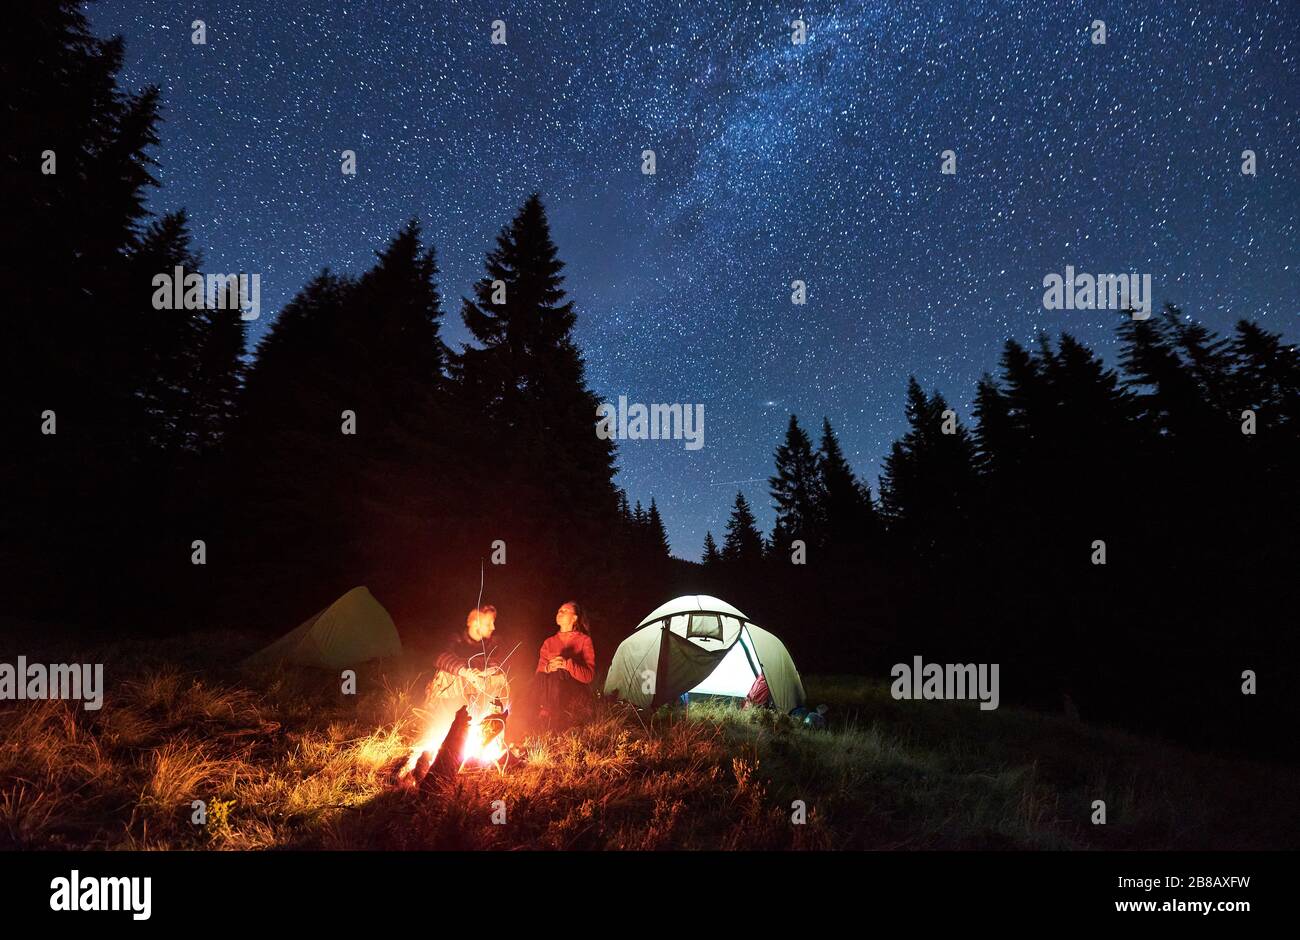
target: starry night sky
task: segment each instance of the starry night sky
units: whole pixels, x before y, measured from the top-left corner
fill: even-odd
[[[790,411],[814,431],[829,416],[855,468],[875,487],[883,456],[904,427],[903,392],[910,372],[966,414],[978,375],[994,368],[1004,339],[1064,329],[1109,355],[1117,315],[1104,311],[1043,311],[1042,280],[1047,272],[1150,273],[1156,307],[1169,300],[1217,330],[1247,316],[1296,341],[1300,266],[1297,248],[1300,5],[1293,0],[1219,2],[945,2],[737,3],[262,0],[105,0],[89,9],[96,33],[127,38],[126,88],[158,84],[165,100],[155,211],[186,207],[208,271],[261,273],[263,313],[251,332],[255,343],[282,305],[322,266],[359,274],[404,220],[418,215],[439,255],[448,342],[465,342],[458,302],[481,272],[484,252],[532,189],[543,192],[577,311],[590,384],[602,398],[705,404],[705,448],[689,453],[679,440],[622,443],[619,481],[634,499],[658,498],[675,554],[697,558],[706,528],[719,539],[736,489],[744,490],[770,528],[766,478]],[[1258,153],[1258,178],[1240,174],[1242,150]],[[789,23],[802,14],[809,42],[792,46]],[[206,20],[208,45],[191,45],[189,22]],[[808,282],[808,304],[790,304],[791,280]],[[940,176],[940,153],[957,151],[957,175]],[[492,20],[507,22],[507,46],[489,44]],[[357,151],[357,176],[340,173],[341,150]],[[641,174],[642,149],[657,151],[657,175]],[[1107,45],[1091,44],[1092,19],[1106,21]]]

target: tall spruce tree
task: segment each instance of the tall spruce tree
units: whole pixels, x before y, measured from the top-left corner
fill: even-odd
[[[174,460],[214,451],[234,421],[243,371],[245,324],[241,317],[238,283],[226,280],[211,297],[205,292],[205,307],[194,310],[157,309],[152,305],[156,292],[153,277],[180,268],[187,273],[198,273],[203,265],[193,247],[185,212],[177,211],[153,221],[145,229],[129,260],[133,319],[124,325],[138,351],[129,380],[143,415],[148,447]]]
[[[399,611],[420,611],[437,591],[448,586],[437,574],[443,570],[443,550],[456,546],[458,494],[466,492],[473,471],[455,459],[469,430],[450,419],[445,401],[448,352],[440,336],[442,309],[436,281],[438,270],[434,249],[424,246],[419,224],[413,219],[396,235],[350,292],[344,309],[342,342],[349,348],[364,350],[355,364],[355,381],[344,394],[358,421],[356,439],[364,448],[358,455],[362,517],[356,534],[361,569]]]
[[[775,475],[769,479],[770,493],[776,509],[776,518],[772,537],[773,549],[777,552],[789,552],[791,540],[801,539],[809,546],[821,547],[824,538],[822,512],[825,502],[818,462],[808,435],[799,424],[796,416],[791,414],[785,436],[775,453]]]
[[[671,551],[663,521],[654,498],[652,497],[649,510],[646,515],[646,527],[647,548],[650,559],[657,563],[667,562],[671,557]]]
[[[133,387],[144,421],[142,428],[149,447],[174,456],[193,449],[191,437],[194,432],[190,402],[192,381],[201,339],[199,325],[207,310],[154,309],[152,277],[163,272],[170,277],[178,266],[188,273],[200,271],[201,260],[194,250],[184,211],[169,213],[147,225],[129,259],[133,317],[124,325],[140,353],[126,381]]]
[[[462,304],[462,320],[475,342],[453,358],[452,367],[461,401],[492,431],[478,459],[495,470],[495,494],[483,514],[485,524],[528,548],[528,558],[536,560],[539,585],[549,579],[596,591],[609,579],[599,576],[609,565],[618,525],[617,493],[613,484],[614,444],[594,434],[597,398],[587,386],[584,363],[574,340],[575,312],[563,289],[562,267],[540,196],[534,193],[499,235],[486,260],[485,274]]]
[[[948,404],[938,391],[927,397],[914,377],[909,377],[906,411],[909,429],[902,439],[894,443],[885,463],[880,486],[882,508],[893,535],[924,558],[948,557],[959,550],[969,536],[968,525],[977,487],[974,447],[968,431],[954,416],[946,415]]]
[[[1294,344],[1283,344],[1281,335],[1264,330],[1257,323],[1241,320],[1236,325],[1230,345],[1230,353],[1234,362],[1231,415],[1237,422],[1245,423],[1245,411],[1254,411],[1257,428],[1260,423],[1279,432],[1263,436],[1254,435],[1270,455],[1267,460],[1274,468],[1285,453],[1294,461],[1298,455],[1295,448],[1300,442],[1300,352]]]
[[[241,315],[237,285],[228,286],[225,308],[206,310],[197,319],[197,338],[191,358],[193,365],[187,396],[186,441],[195,452],[202,455],[212,455],[219,449],[233,430],[239,414],[239,401],[245,372],[246,324]]]
[[[743,493],[738,492],[726,528],[726,532],[721,554],[723,561],[732,566],[743,569],[756,570],[763,561],[765,548],[763,538],[759,530],[751,508]]]
[[[846,560],[861,557],[876,540],[878,523],[868,487],[857,479],[846,458],[829,420],[824,418],[817,459],[819,490],[822,506],[819,513],[824,529],[824,545],[831,557]]]
[[[1167,445],[1193,431],[1204,406],[1203,390],[1180,356],[1177,322],[1181,313],[1167,304],[1161,314],[1145,320],[1126,319],[1119,328],[1120,346],[1120,364],[1125,376],[1123,385],[1134,394],[1140,418],[1155,436],[1166,439]]]
[[[720,551],[712,535],[711,531],[706,531],[702,557],[702,564],[710,568],[714,567],[721,562],[722,558]]]

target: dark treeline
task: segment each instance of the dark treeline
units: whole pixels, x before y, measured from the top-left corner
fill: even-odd
[[[122,42],[92,38],[76,2],[22,5],[23,38],[4,58],[5,223],[0,279],[10,311],[0,360],[5,438],[0,463],[3,614],[79,626],[106,638],[124,631],[176,632],[220,626],[284,632],[350,588],[366,583],[393,614],[407,643],[460,622],[478,596],[481,564],[503,629],[535,638],[550,630],[555,607],[573,597],[590,607],[601,665],[644,613],[684,590],[723,595],[781,634],[804,671],[863,671],[885,678],[894,662],[1001,662],[1003,700],[1058,707],[1067,694],[1086,718],[1265,752],[1294,742],[1295,604],[1287,595],[1300,560],[1300,369],[1294,348],[1248,321],[1220,338],[1171,309],[1148,321],[1123,321],[1118,372],[1068,335],[1030,349],[1008,342],[999,369],[975,389],[973,428],[962,425],[941,395],[911,381],[905,399],[909,430],[891,451],[876,495],[853,472],[828,421],[809,432],[792,416],[770,482],[777,524],[766,538],[739,493],[725,533],[709,534],[702,566],[672,560],[657,502],[632,504],[614,484],[614,446],[594,434],[597,397],[587,385],[559,259],[539,197],[529,197],[486,255],[483,276],[457,311],[474,341],[461,351],[447,348],[436,255],[414,220],[397,232],[358,276],[323,271],[296,294],[252,351],[238,309],[155,310],[155,275],[204,267],[182,211],[155,217],[146,208],[159,132],[159,93],[119,89]],[[1241,696],[1242,670],[1259,672],[1259,697]]]
[[[781,625],[798,661],[818,669],[887,673],[896,662],[1000,662],[1003,699],[1061,708],[1067,696],[1083,717],[1263,752],[1294,747],[1297,607],[1288,594],[1300,569],[1300,362],[1295,347],[1246,320],[1222,338],[1168,306],[1152,319],[1122,321],[1118,372],[1067,333],[1054,345],[1044,334],[1033,349],[1007,341],[997,376],[985,374],[974,394],[974,428],[965,427],[943,397],[910,380],[906,399],[907,433],[891,447],[874,501],[849,469],[828,423],[816,448],[794,416],[776,454],[770,488],[777,515],[773,533],[764,539],[743,496],[738,494],[721,549],[708,534],[703,567],[746,601],[750,614]],[[1242,672],[1257,672],[1259,696],[1242,695]],[[805,564],[796,564],[797,540],[803,543]]]
[[[631,612],[657,604],[670,559],[658,507],[632,509],[613,483],[614,447],[593,433],[597,399],[587,386],[557,253],[540,198],[530,197],[487,255],[483,277],[458,311],[475,342],[460,352],[446,348],[435,254],[412,221],[383,246],[370,269],[355,277],[324,271],[298,292],[252,351],[238,309],[155,310],[154,275],[204,270],[182,211],[156,218],[146,208],[160,121],[157,89],[128,94],[117,85],[123,43],[91,37],[78,4],[67,0],[25,8],[30,35],[5,63],[5,241],[0,270],[10,307],[2,360],[6,429],[2,474],[5,613],[113,631],[178,631],[217,625],[284,631],[356,584],[367,584],[389,609],[408,639],[456,625],[478,598],[481,563],[486,567],[485,599],[502,608],[501,626],[524,633],[551,632],[555,607],[572,596],[588,603],[608,653]]]

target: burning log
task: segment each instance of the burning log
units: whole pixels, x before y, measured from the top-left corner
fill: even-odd
[[[421,783],[427,774],[433,759],[433,754],[428,751],[422,751],[416,763],[413,771],[414,781],[417,785]]]
[[[421,783],[421,788],[430,788],[455,776],[461,766],[463,754],[470,727],[469,711],[462,705],[456,712],[449,730]],[[422,761],[428,752],[421,756]]]

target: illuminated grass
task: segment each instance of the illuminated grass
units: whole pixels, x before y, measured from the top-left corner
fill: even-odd
[[[809,699],[831,704],[831,729],[813,732],[785,716],[710,704],[638,717],[623,707],[599,706],[593,721],[564,733],[529,741],[530,761],[507,772],[465,772],[441,793],[425,794],[393,786],[394,774],[422,729],[416,713],[425,676],[412,662],[361,672],[357,696],[342,695],[335,677],[283,670],[253,674],[200,672],[194,663],[211,661],[209,639],[200,654],[175,644],[171,663],[154,656],[110,686],[98,713],[59,701],[0,704],[0,847],[263,849],[277,847],[340,849],[1019,849],[1292,847],[1300,841],[1295,770],[1202,757],[1133,736],[1009,708],[986,713],[965,705],[892,701],[885,687],[858,678],[808,679]],[[191,822],[195,799],[225,809],[209,826]],[[1093,799],[1107,800],[1108,825],[1089,823]],[[134,651],[122,650],[110,676],[141,661]],[[802,801],[805,823],[792,824],[796,801]],[[492,822],[502,804],[507,822]]]

